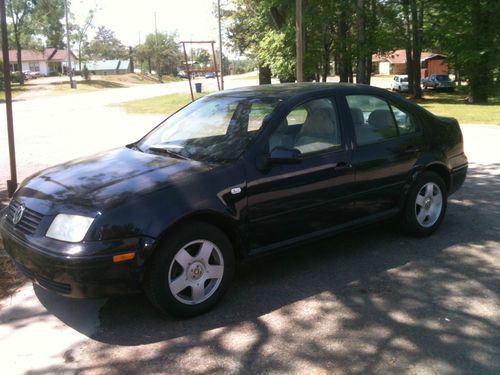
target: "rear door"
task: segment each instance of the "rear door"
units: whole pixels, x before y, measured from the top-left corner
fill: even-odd
[[[352,156],[352,163],[354,168],[356,184],[355,191],[357,195],[356,202],[356,215],[363,216],[380,213],[387,210],[396,209],[400,200],[402,189],[409,175],[419,156],[422,145],[422,137],[417,120],[410,112],[384,98],[372,95],[346,95],[346,101],[352,117],[355,140],[355,145]]]

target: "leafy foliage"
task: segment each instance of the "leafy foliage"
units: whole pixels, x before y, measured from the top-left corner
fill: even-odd
[[[152,33],[147,35],[144,44],[135,47],[134,52],[135,57],[141,65],[147,64],[148,70],[151,74],[153,68],[157,73],[160,77],[163,74],[177,75],[177,68],[181,62],[181,53],[177,43],[175,40],[177,34],[171,33]]]
[[[88,47],[87,51],[90,57],[95,60],[101,60],[124,59],[128,56],[127,48],[122,44],[120,40],[116,38],[115,33],[111,30],[104,26],[99,26],[94,39],[90,43]]]
[[[466,0],[444,1],[414,0],[342,0],[334,1],[308,0],[303,2],[304,58],[304,72],[306,80],[326,80],[332,64],[341,81],[353,81],[355,70],[358,82],[369,83],[372,72],[371,54],[388,52],[405,47],[410,58],[408,66],[415,97],[420,97],[420,51],[431,50],[448,55],[450,64],[457,74],[469,82],[471,102],[483,102],[498,89],[500,77],[500,58],[498,25],[500,21],[500,2],[496,0]],[[257,65],[270,67],[274,75],[285,81],[295,80],[295,11],[294,2],[287,0],[231,0],[222,12],[229,25],[227,34],[233,50],[244,54],[257,61]]]

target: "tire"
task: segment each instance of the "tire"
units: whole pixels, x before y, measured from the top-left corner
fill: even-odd
[[[213,308],[221,298],[227,289],[234,274],[235,262],[234,252],[231,243],[225,234],[215,226],[202,222],[191,222],[178,227],[161,245],[154,255],[145,279],[144,287],[152,304],[162,312],[183,318],[199,315]]]
[[[409,191],[405,207],[403,213],[402,225],[405,232],[411,235],[422,237],[428,236],[435,232],[442,222],[447,208],[447,189],[443,180],[437,173],[430,171],[425,171],[420,173],[414,182]]]

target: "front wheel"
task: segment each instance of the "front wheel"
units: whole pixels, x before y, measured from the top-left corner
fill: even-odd
[[[204,313],[216,305],[228,287],[234,272],[234,254],[231,243],[224,234],[217,227],[201,222],[194,222],[182,226],[172,232],[172,236],[167,238],[153,258],[145,283],[146,292],[153,305],[159,308],[162,312],[181,317],[190,317]]]
[[[410,189],[404,211],[403,220],[403,228],[408,233],[417,236],[427,236],[435,232],[443,220],[447,206],[447,188],[442,178],[436,173],[429,171],[424,171],[419,175]]]

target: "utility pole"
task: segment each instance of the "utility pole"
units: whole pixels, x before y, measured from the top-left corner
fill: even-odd
[[[64,0],[65,14],[66,31],[67,47],[68,59],[67,64],[68,74],[70,81],[70,86],[72,89],[76,89],[76,86],[74,82],[73,83],[71,60],[70,36],[69,32],[68,11],[68,9],[67,0]]]
[[[224,67],[223,61],[222,42],[222,38],[221,17],[221,13],[220,0],[218,0],[218,22],[219,40],[220,70],[221,85],[221,89],[224,90],[224,82],[223,65]]]
[[[303,43],[302,20],[302,0],[296,0],[296,79],[298,83],[303,82]]]
[[[157,61],[157,66],[156,66],[158,78],[161,83],[162,81],[160,69],[161,68],[160,64],[161,64],[159,55],[158,40],[157,21],[157,13],[155,10],[154,14],[154,18],[155,36],[155,53]]]
[[[9,58],[8,42],[7,27],[5,7],[5,0],[0,0],[1,33],[3,61],[4,84],[7,122],[8,140],[10,164],[11,179],[7,181],[8,196],[11,197],[17,188],[17,178],[15,146],[14,138],[13,117],[12,106],[11,83],[10,65]]]

